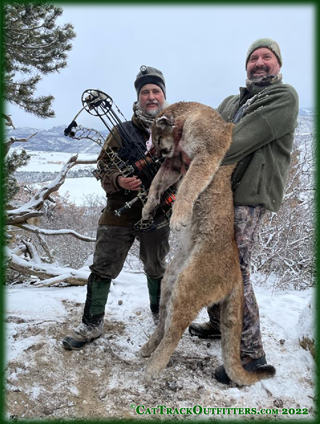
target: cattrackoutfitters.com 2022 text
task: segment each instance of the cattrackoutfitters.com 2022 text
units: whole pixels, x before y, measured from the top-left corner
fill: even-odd
[[[147,407],[143,405],[130,404],[130,408],[134,410],[139,415],[213,415],[308,415],[308,408],[269,408],[263,409],[251,408],[213,407],[203,407],[199,405],[196,405],[192,407],[174,408],[170,408],[163,405],[158,405],[155,407]]]

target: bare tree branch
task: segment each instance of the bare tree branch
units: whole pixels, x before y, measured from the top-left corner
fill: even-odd
[[[32,225],[26,224],[17,225],[24,230],[34,233],[51,236],[67,235],[71,235],[83,241],[90,242],[95,242],[96,240],[95,238],[87,237],[80,234],[73,230],[69,229],[52,230],[48,229],[42,229]]]
[[[41,235],[39,229],[36,228],[35,233],[38,239],[41,246],[47,255],[48,258],[50,263],[53,263],[54,259],[52,255],[48,246],[48,245],[44,239]]]
[[[33,137],[37,134],[37,132],[31,135],[27,138],[18,138],[10,137],[10,139],[6,141],[5,141],[4,145],[5,151],[5,156],[7,155],[13,143],[18,142],[27,142]]]
[[[14,217],[7,221],[7,225],[13,225],[17,226],[19,224],[27,221],[28,219],[41,216],[45,214],[44,213],[43,211],[39,211],[28,210],[24,211],[20,211],[22,212],[20,214],[16,214]],[[7,212],[9,215],[10,210],[8,210]]]
[[[97,160],[95,159],[90,160],[88,159],[89,160],[84,160],[80,159],[82,160],[77,160],[75,164],[75,165],[84,164],[96,164],[97,162]]]
[[[314,117],[300,120],[299,126],[296,130],[290,167],[289,169],[286,190],[281,209],[277,214],[267,214],[259,230],[259,243],[253,254],[252,262],[254,269],[264,276],[266,280],[270,277],[276,286],[283,289],[289,287],[300,290],[314,286],[316,282],[314,252],[314,239],[315,235],[314,224],[314,205],[316,192],[314,175],[315,161],[314,146],[316,145],[313,125]]]
[[[76,285],[85,285],[86,280],[84,284],[79,284],[79,281],[75,275],[71,272],[68,273],[62,274],[42,281],[40,282],[36,282],[34,285],[38,287],[48,287],[59,283],[63,283],[68,282],[69,284]]]
[[[48,264],[35,264],[34,262],[28,261],[16,255],[9,249],[7,249],[8,268],[25,275],[36,276],[41,280],[45,280],[38,284],[50,286],[59,282],[64,282],[73,285],[86,285],[90,271],[84,270],[83,269],[77,270],[70,268],[63,268]]]
[[[21,241],[26,247],[26,251],[29,255],[33,263],[37,264],[41,264],[41,260],[36,248],[31,242],[22,239]]]
[[[7,122],[5,124],[6,126],[10,126],[14,128],[12,129],[15,129],[15,127],[11,118],[9,117],[12,115],[7,115],[3,113],[2,112],[2,116]]]
[[[8,214],[7,225],[15,225],[20,224],[27,221],[28,217],[29,219],[35,211],[39,211],[43,207],[44,201],[48,199],[53,192],[57,191],[64,182],[68,171],[75,165],[78,155],[73,155],[69,160],[63,167],[56,179],[51,182],[48,186],[43,187],[35,194],[31,200],[24,205],[16,209],[8,210],[7,215]],[[43,212],[39,213],[43,215]]]

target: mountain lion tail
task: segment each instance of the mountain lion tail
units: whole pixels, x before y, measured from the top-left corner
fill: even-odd
[[[249,385],[253,384],[263,379],[267,379],[273,377],[276,372],[275,368],[271,365],[262,365],[252,371],[248,371],[243,368],[240,357],[240,349],[242,329],[243,305],[243,291],[242,278],[241,280],[241,284],[238,282],[230,294],[221,304],[221,316],[222,350],[225,370],[229,378],[234,382],[240,386]]]

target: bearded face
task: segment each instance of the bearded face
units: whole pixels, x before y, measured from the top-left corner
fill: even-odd
[[[278,75],[281,68],[277,58],[271,50],[267,48],[259,48],[252,52],[248,61],[247,66],[247,78],[252,81],[259,79],[268,75]]]
[[[141,110],[145,113],[151,116],[156,116],[166,107],[166,103],[165,99],[164,94],[160,87],[154,84],[145,84],[140,91],[138,104]]]

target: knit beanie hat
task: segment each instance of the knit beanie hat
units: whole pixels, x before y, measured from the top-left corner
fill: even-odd
[[[280,50],[280,48],[277,42],[272,39],[268,38],[261,38],[252,43],[247,53],[246,60],[246,67],[247,69],[247,64],[249,59],[252,52],[259,48],[261,48],[265,47],[269,49],[274,53],[277,58],[280,65],[281,67],[282,65],[282,58]]]
[[[140,68],[140,72],[137,74],[136,79],[134,83],[135,89],[136,89],[138,98],[139,98],[139,94],[142,87],[147,84],[154,84],[160,87],[164,94],[165,99],[166,97],[166,93],[165,80],[163,75],[161,71],[155,68],[148,66],[142,65]]]

